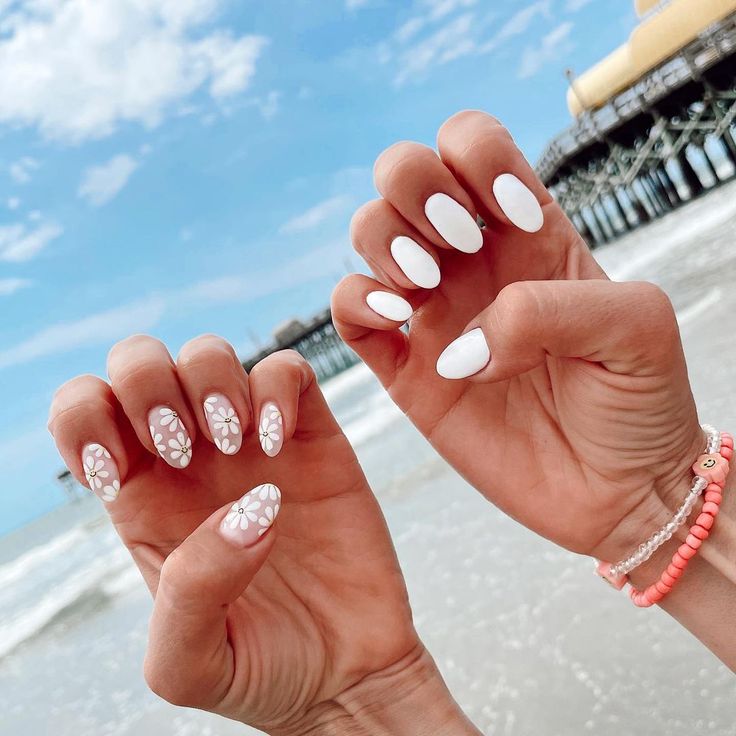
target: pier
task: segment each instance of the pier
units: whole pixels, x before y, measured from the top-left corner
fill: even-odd
[[[676,208],[736,175],[736,144],[733,131],[736,120],[736,3],[731,0],[637,0],[636,6],[643,19],[628,43],[576,80],[570,73],[569,106],[576,120],[549,143],[536,166],[537,173],[591,247],[605,243]],[[679,35],[687,41],[671,53],[667,46]]]

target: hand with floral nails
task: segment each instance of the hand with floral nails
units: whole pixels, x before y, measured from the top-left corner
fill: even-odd
[[[671,517],[692,483],[691,465],[706,447],[690,388],[676,318],[666,294],[651,284],[610,282],[567,217],[545,189],[505,129],[492,116],[468,110],[451,117],[438,132],[438,154],[424,145],[402,142],[384,151],[375,164],[374,177],[381,198],[364,205],[352,219],[352,243],[376,276],[352,275],[341,282],[333,296],[333,318],[340,335],[370,366],[394,400],[432,444],[479,491],[522,524],[574,551],[612,561],[620,560]],[[704,556],[719,557],[714,575],[727,575],[733,592],[736,568],[722,552],[732,547],[731,539],[704,545]],[[725,656],[736,665],[736,645]],[[398,329],[410,317],[408,333]]]
[[[144,673],[152,689],[170,702],[213,711],[275,734],[478,734],[451,698],[414,629],[403,580],[383,517],[353,452],[329,410],[307,363],[294,352],[281,352],[263,360],[247,376],[229,344],[208,335],[186,344],[175,364],[164,346],[153,338],[138,335],[114,346],[108,361],[109,383],[84,375],[65,384],[54,397],[49,426],[65,462],[79,481],[87,483],[104,501],[112,521],[155,598]]]

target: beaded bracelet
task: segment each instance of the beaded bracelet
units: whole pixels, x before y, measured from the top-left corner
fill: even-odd
[[[722,495],[734,450],[734,441],[732,435],[719,432],[710,426],[704,425],[708,439],[705,454],[700,456],[692,467],[695,476],[693,484],[683,503],[669,522],[645,542],[630,556],[614,565],[604,562],[598,562],[597,573],[619,591],[628,581],[628,573],[644,562],[682,526],[694,507],[699,496],[705,491],[705,502],[700,514],[690,529],[685,542],[680,546],[658,581],[641,591],[632,587],[630,594],[633,603],[640,607],[648,607],[662,600],[670,591],[709,534],[719,512]]]

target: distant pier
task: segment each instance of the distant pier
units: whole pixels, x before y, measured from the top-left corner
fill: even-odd
[[[659,21],[672,23],[667,14],[690,12],[697,23],[701,5],[694,0],[689,6],[683,2],[659,3],[632,36],[631,41],[578,80],[572,79],[567,101],[577,117],[574,124],[550,141],[536,167],[540,177],[591,247],[613,240],[620,235],[661,216],[733,177],[736,172],[736,143],[733,136],[736,119],[736,13],[732,13],[700,30],[684,45],[632,81],[623,89],[616,89],[616,84],[637,61],[635,43],[639,40],[639,52],[650,50],[635,33],[654,29],[651,54],[657,52],[656,43],[667,43],[671,36],[668,26],[653,28]],[[641,0],[636,5],[650,7],[655,4]],[[605,99],[607,86],[616,91]]]
[[[254,365],[271,353],[285,349],[292,349],[298,352],[309,361],[320,381],[333,377],[359,362],[359,358],[341,339],[337,333],[332,322],[331,311],[327,308],[310,319],[306,322],[296,319],[289,320],[274,330],[272,343],[242,362],[246,370],[250,371]]]

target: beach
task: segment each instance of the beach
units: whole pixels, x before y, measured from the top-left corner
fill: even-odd
[[[599,736],[736,734],[736,680],[728,669],[660,609],[638,610],[593,575],[593,561],[561,550],[502,515],[449,468],[389,400],[365,366],[358,365],[323,386],[329,402],[353,444],[387,518],[407,581],[417,627],[459,703],[483,732],[512,736],[535,733],[547,736],[593,733]],[[148,691],[141,672],[151,598],[96,499],[88,497],[0,540],[0,736],[226,736],[259,732],[213,715],[170,706]],[[601,264],[615,280],[645,279],[659,283],[672,298],[680,323],[701,421],[736,431],[736,329],[736,181],[594,252]],[[435,509],[451,497],[453,524],[439,523]]]

